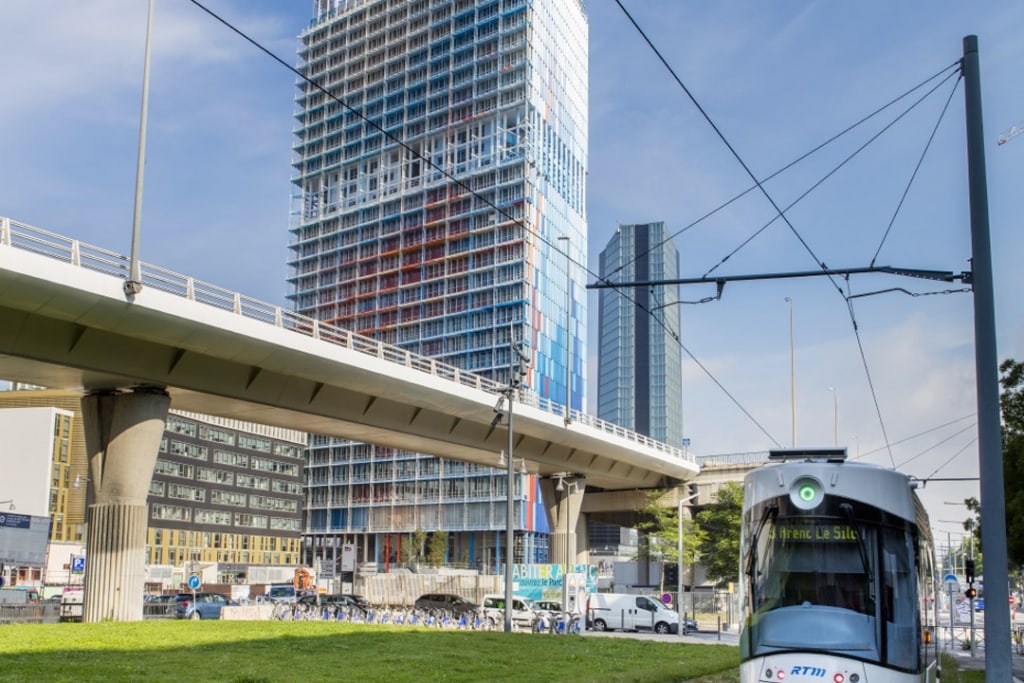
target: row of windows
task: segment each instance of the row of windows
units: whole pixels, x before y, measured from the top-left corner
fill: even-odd
[[[198,424],[181,418],[171,414],[166,421],[166,431],[220,444],[243,447],[247,449],[295,459],[302,459],[302,448],[296,445],[273,441],[269,438],[243,433],[237,433],[226,429],[204,424]],[[171,441],[171,452],[197,457],[195,448],[205,453],[207,448],[177,441]],[[167,441],[166,436],[162,443],[162,449],[167,450]],[[176,449],[186,449],[180,453]]]
[[[300,464],[280,461],[215,449],[213,463],[238,467],[249,467],[253,470],[293,477],[299,477],[301,473]],[[214,481],[230,483],[233,475],[229,472],[185,463],[180,463],[158,458],[157,472],[171,476],[186,478],[195,477],[203,481]],[[190,457],[205,461],[207,457],[206,448],[171,440],[169,452],[174,455]],[[269,486],[269,478],[238,473],[237,477],[238,485],[250,488],[260,488],[266,490]],[[160,450],[167,452],[166,448]]]
[[[231,512],[201,508],[196,509],[164,504],[152,504],[150,515],[152,520],[179,522],[193,522],[197,524],[205,524],[246,528],[269,529],[284,531],[298,531],[302,528],[299,518],[282,518],[259,514],[235,512]]]

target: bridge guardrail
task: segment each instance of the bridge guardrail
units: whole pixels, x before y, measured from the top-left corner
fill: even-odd
[[[142,262],[139,268],[143,285],[180,297],[334,344],[468,387],[496,394],[505,390],[505,386],[476,374],[355,333],[333,325],[329,325],[271,304],[156,266]],[[129,257],[5,217],[0,217],[0,245],[30,252],[92,271],[126,279],[131,271]],[[572,410],[570,416],[572,421],[694,463],[694,457],[684,451],[591,415]],[[518,391],[519,402],[555,415],[563,415],[566,407],[534,393]]]

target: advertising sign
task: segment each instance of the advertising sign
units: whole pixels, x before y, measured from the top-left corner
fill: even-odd
[[[515,564],[513,568],[513,592],[518,595],[536,600],[547,600],[562,601],[565,584],[565,575],[560,564]],[[596,566],[581,564],[570,566],[570,573],[579,575],[580,590],[588,593],[597,592],[598,575]]]
[[[5,512],[0,514],[0,562],[13,565],[39,567],[46,566],[46,550],[49,537],[50,517],[17,514]]]
[[[353,544],[346,544],[348,543],[342,545],[341,566],[341,571],[346,572],[354,572],[356,568],[356,546]]]

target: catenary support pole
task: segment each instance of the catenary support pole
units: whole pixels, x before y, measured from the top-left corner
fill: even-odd
[[[968,35],[963,40],[962,74],[964,78],[968,174],[972,252],[978,429],[982,544],[985,550],[986,622],[992,626],[985,629],[986,679],[994,681],[1012,680],[1008,593],[1008,568],[999,394],[998,362],[996,344],[993,284],[978,45],[977,36]]]

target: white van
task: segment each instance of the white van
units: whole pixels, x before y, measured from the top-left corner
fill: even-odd
[[[537,616],[531,600],[513,596],[511,620],[513,628],[530,630]],[[485,615],[493,620],[496,625],[504,623],[504,616],[505,596],[501,594],[489,594],[484,596],[482,607]]]
[[[647,596],[627,594],[605,593],[593,593],[588,598],[587,611],[588,627],[596,631],[615,630],[635,631],[648,630],[661,634],[670,633],[678,633],[679,625],[678,613],[668,609],[660,602]]]

